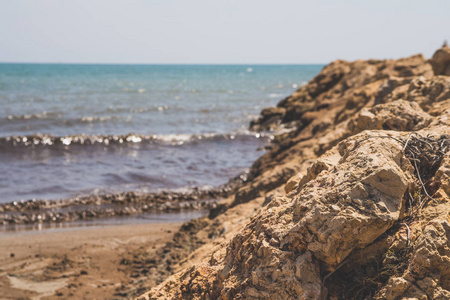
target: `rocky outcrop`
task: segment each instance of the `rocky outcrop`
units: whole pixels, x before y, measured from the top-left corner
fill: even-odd
[[[257,130],[272,130],[278,127],[289,129],[291,133],[285,133],[277,137],[271,151],[256,161],[253,166],[249,178],[252,185],[243,187],[236,193],[235,204],[242,203],[263,195],[265,191],[270,190],[285,183],[288,179],[297,173],[306,170],[312,161],[334,146],[340,141],[356,132],[348,124],[353,121],[354,117],[360,113],[363,108],[370,108],[377,104],[386,103],[385,99],[397,93],[402,88],[408,87],[413,80],[419,78],[425,80],[433,78],[433,72],[431,64],[421,55],[416,55],[408,58],[397,60],[376,60],[349,62],[345,61],[336,61],[327,66],[309,83],[279,103],[277,107],[263,110],[262,116],[251,124],[251,128]],[[392,130],[403,130],[396,127],[393,123]],[[417,108],[410,107],[409,112]],[[388,121],[384,125],[389,129]],[[402,99],[398,97],[394,100]]]
[[[350,128],[352,132],[357,133],[366,130],[387,130],[410,131],[415,131],[421,129],[430,124],[431,120],[431,116],[424,112],[416,102],[410,102],[403,100],[399,100],[390,103],[377,105],[373,107],[362,109],[357,118],[349,123]]]
[[[202,230],[212,233],[208,242],[216,246],[195,250],[196,263],[176,273],[139,299],[440,299],[448,299],[450,295],[450,132],[450,77],[443,76],[439,68],[442,54],[436,55],[428,62],[420,55],[398,60],[377,60],[350,62],[336,61],[326,67],[310,83],[279,103],[277,107],[263,110],[261,117],[252,124],[252,128],[270,130],[280,126],[292,130],[276,137],[271,149],[253,165],[248,183],[241,187],[229,203],[225,203]],[[242,208],[253,204],[255,211],[250,219],[233,216]],[[228,222],[220,233],[214,230],[213,222]]]
[[[432,77],[433,73],[431,65],[427,63],[423,55],[417,55],[409,58],[397,60],[376,60],[349,62],[345,61],[335,61],[324,68],[321,73],[308,83],[290,96],[280,102],[276,108],[269,108],[263,110],[259,119],[252,122],[251,127],[258,130],[269,130],[276,127],[277,123],[290,127],[294,126],[299,128],[308,126],[311,122],[318,123],[321,118],[314,118],[320,112],[331,111],[339,107],[341,120],[346,118],[359,107],[363,106],[372,100],[381,84],[388,80],[397,80],[405,84],[414,77],[421,76],[428,78]]]
[[[450,76],[450,48],[447,46],[445,46],[440,49],[437,50],[430,61],[431,65],[433,66],[433,70],[435,75],[443,75]]]

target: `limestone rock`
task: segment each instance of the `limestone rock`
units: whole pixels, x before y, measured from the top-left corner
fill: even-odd
[[[437,76],[430,79],[426,79],[423,77],[418,77],[413,80],[412,81],[408,89],[405,99],[409,101],[413,101],[418,103],[424,110],[428,112],[432,115],[441,115],[444,111],[449,109],[450,91],[450,77],[441,76]]]
[[[413,159],[405,154],[405,141],[412,135],[424,138],[423,147],[431,152],[417,159],[419,166],[425,168],[434,151],[442,151],[426,144],[426,137],[441,137],[446,144],[450,135],[450,77],[439,75],[434,63],[445,60],[438,52],[429,62],[420,55],[398,60],[336,61],[327,66],[311,82],[280,102],[277,107],[263,110],[260,118],[251,124],[255,130],[273,130],[281,126],[292,130],[276,137],[269,151],[253,164],[247,183],[238,190],[234,198],[215,220],[225,220],[230,224],[241,224],[235,235],[228,235],[214,251],[203,255],[202,262],[180,271],[144,295],[142,299],[418,299],[450,299],[450,155],[439,156],[439,163],[428,172],[422,187]],[[254,207],[254,212],[249,220],[237,213],[244,207]],[[203,236],[215,229],[206,227]],[[432,194],[432,199],[424,194],[424,189]]]
[[[277,118],[273,118],[273,122],[279,122],[286,124],[293,122],[299,128],[307,126],[310,120],[305,114],[309,112],[314,112],[326,110],[342,103],[347,106],[347,110],[350,110],[356,106],[361,108],[375,93],[355,89],[380,81],[377,87],[381,84],[380,80],[397,77],[400,81],[404,78],[416,76],[432,77],[433,72],[430,64],[426,61],[422,55],[416,55],[408,58],[397,60],[376,60],[349,62],[340,60],[334,62],[326,66],[314,79],[278,104]],[[270,118],[267,117],[268,110],[266,109],[262,112],[262,116],[251,124],[252,129],[262,130],[271,128]],[[348,99],[338,100],[347,93],[352,91],[353,99]],[[366,98],[365,102],[357,98]]]
[[[258,123],[257,125],[255,121],[252,121],[250,126],[260,130],[263,128],[271,130],[273,126],[276,126],[280,124],[286,113],[286,109],[282,107],[270,107],[261,111],[261,118],[259,121],[259,125]]]
[[[399,100],[386,104],[382,104],[369,108],[365,108],[360,112],[356,121],[349,124],[353,132],[360,132],[366,130],[386,130],[409,131],[419,130],[430,124],[431,120],[431,116],[424,112],[416,102],[410,102],[403,100]]]
[[[443,190],[447,195],[450,199],[450,155],[447,154],[444,158],[442,164],[442,165],[436,173],[436,181],[440,182],[441,186]]]
[[[433,77],[432,67],[422,55],[416,55],[407,58],[396,60],[375,60],[350,62],[339,60],[327,65],[315,78],[288,97],[282,100],[277,106],[277,110],[266,109],[258,120],[252,122],[251,128],[258,130],[273,130],[279,126],[292,129],[291,131],[275,138],[271,151],[256,161],[252,167],[248,178],[252,186],[247,185],[241,188],[236,194],[234,205],[246,202],[261,196],[264,191],[270,190],[286,183],[286,181],[299,172],[305,172],[312,162],[343,139],[353,134],[348,125],[365,108],[403,98],[392,98],[403,96],[408,88],[411,81],[421,75],[426,80]],[[399,94],[400,88],[404,89],[403,93]],[[388,87],[382,88],[388,82]]]
[[[232,239],[227,249],[227,253],[223,260],[201,267],[208,276],[202,277],[198,270],[190,271],[181,276],[187,278],[181,290],[175,293],[174,297],[190,295],[190,299],[206,299],[202,293],[206,290],[197,291],[195,286],[208,286],[209,296],[213,298],[230,299],[244,298],[248,299],[257,298],[288,299],[292,298],[307,299],[318,299],[322,292],[322,286],[320,269],[334,270],[353,250],[362,248],[371,243],[389,228],[402,216],[403,196],[412,181],[412,169],[410,163],[403,155],[402,146],[394,140],[379,137],[381,132],[373,131],[357,135],[344,141],[328,152],[310,168],[302,187],[297,189],[297,193],[291,192],[286,199],[269,203],[240,233]],[[215,278],[212,283],[210,277]]]
[[[440,49],[437,50],[430,61],[431,65],[433,66],[433,70],[435,75],[443,75],[450,76],[450,48],[446,46],[445,46]]]
[[[439,215],[444,219],[438,218],[434,221],[427,224],[412,246],[413,251],[406,270],[400,277],[391,278],[385,286],[375,295],[374,299],[389,299],[389,300],[410,298],[421,299],[421,297],[426,297],[424,299],[450,299],[450,260],[448,257],[450,250],[449,246],[450,226],[447,220],[449,212],[448,205],[439,207],[443,209]]]

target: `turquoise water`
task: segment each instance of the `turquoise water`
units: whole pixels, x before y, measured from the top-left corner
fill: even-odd
[[[246,169],[262,152],[258,150],[267,140],[247,131],[249,121],[256,117],[263,108],[275,104],[312,78],[323,67],[318,65],[83,65],[57,64],[0,64],[0,202],[28,199],[42,199],[65,198],[86,194],[136,190],[148,191],[223,184]]]

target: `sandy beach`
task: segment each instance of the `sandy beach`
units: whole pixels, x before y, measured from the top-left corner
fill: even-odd
[[[173,238],[173,233],[179,229],[182,224],[172,223],[149,224],[85,228],[75,228],[60,230],[45,230],[41,232],[24,232],[0,235],[0,294],[2,299],[107,299],[122,298],[128,289],[133,287],[133,258],[142,253],[153,254],[168,241]]]

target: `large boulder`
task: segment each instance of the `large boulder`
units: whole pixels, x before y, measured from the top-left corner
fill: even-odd
[[[353,136],[329,151],[309,169],[310,174],[306,176],[309,180],[285,197],[272,200],[242,231],[231,240],[224,257],[206,262],[200,267],[187,271],[178,278],[183,280],[179,290],[174,289],[170,297],[189,299],[251,299],[264,298],[279,299],[317,299],[322,293],[322,272],[335,270],[353,250],[365,247],[389,229],[404,213],[404,196],[413,180],[413,169],[408,159],[403,154],[402,145],[395,140],[383,137],[387,133],[378,131],[372,131]],[[167,297],[167,290],[152,290],[152,298]],[[399,133],[389,132],[393,136],[399,136]],[[196,289],[200,286],[208,288]]]

